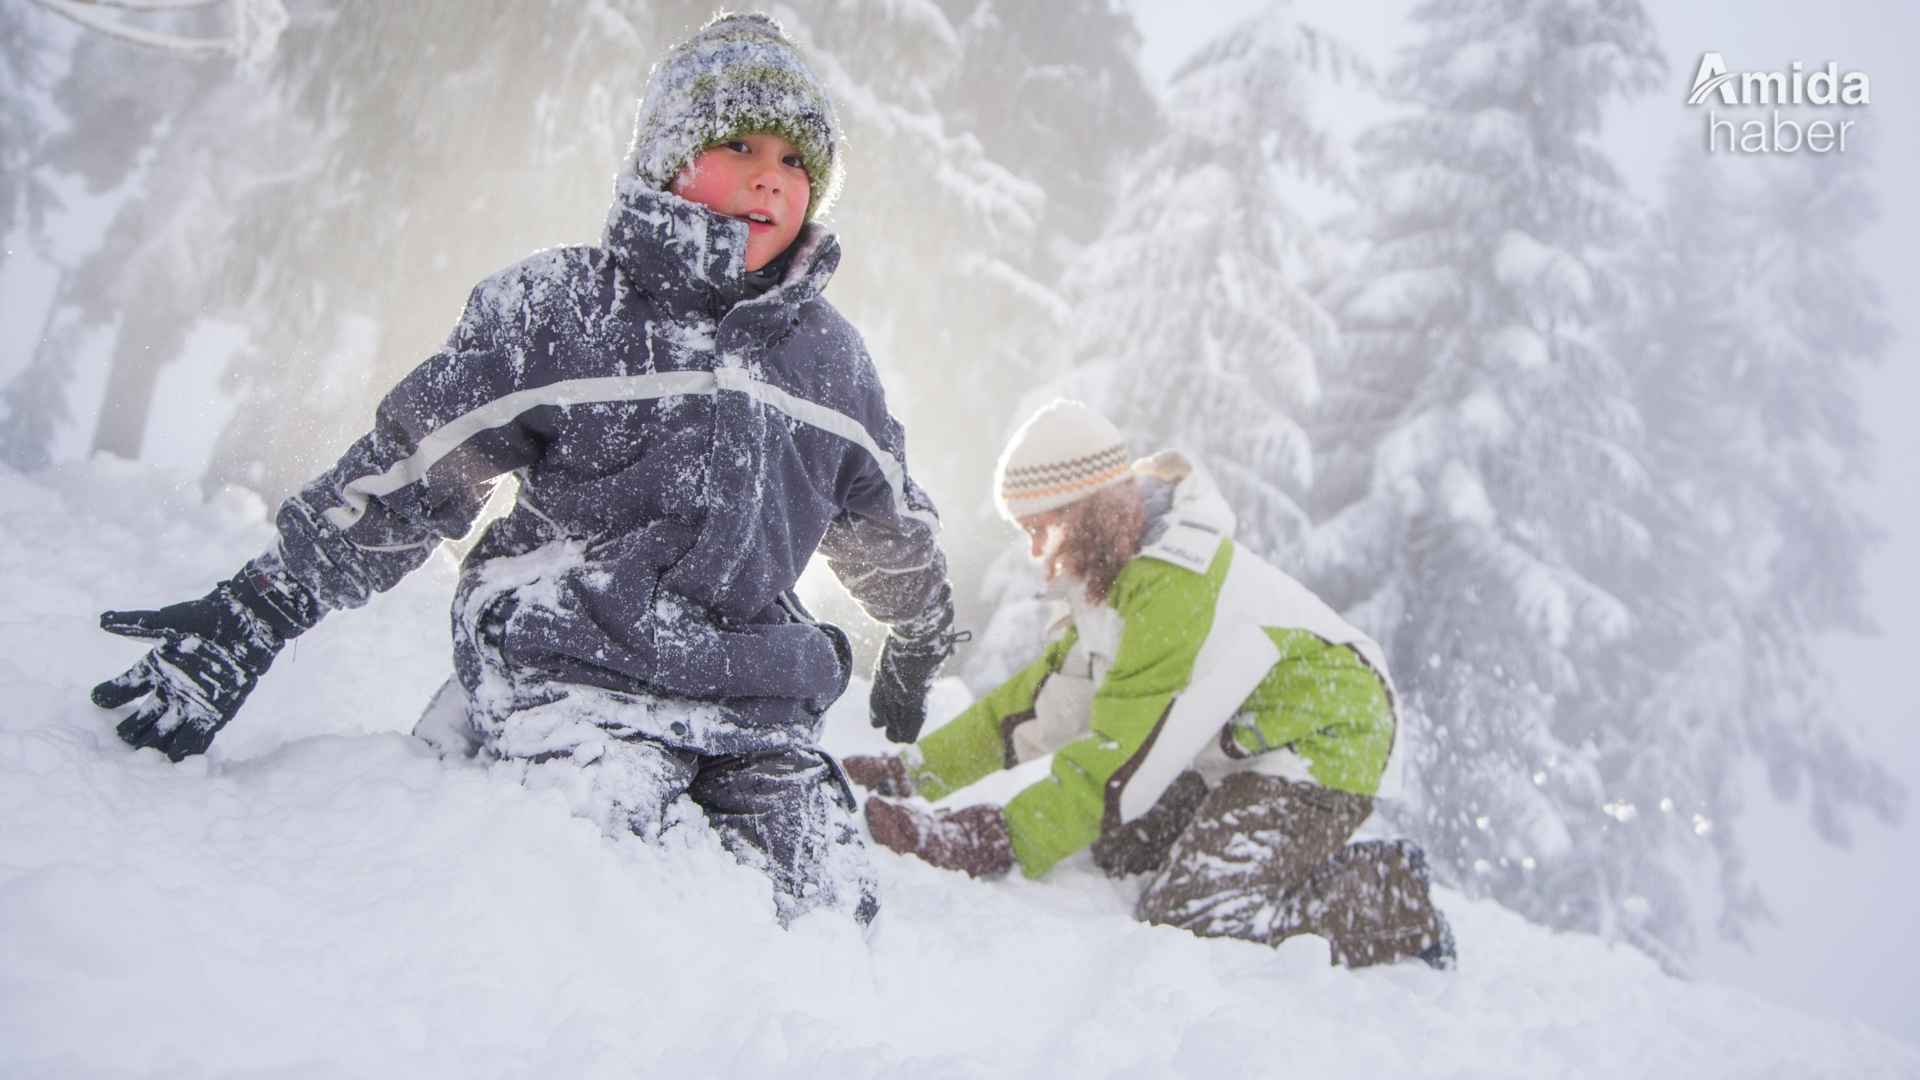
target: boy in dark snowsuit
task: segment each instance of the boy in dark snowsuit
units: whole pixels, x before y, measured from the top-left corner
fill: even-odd
[[[1131,464],[1124,439],[1111,423],[1079,402],[1057,401],[1029,420],[1012,439],[996,470],[1001,511],[1029,534],[1032,550],[1072,608],[1070,628],[1025,669],[900,756],[848,759],[855,780],[885,795],[944,799],[996,770],[1051,756],[1050,772],[1006,803],[927,813],[907,803],[872,797],[865,812],[875,840],[891,849],[982,877],[1018,867],[1034,878],[1083,848],[1109,874],[1145,877],[1135,914],[1143,922],[1272,944],[1306,932],[1326,938],[1334,961],[1356,967],[1416,956],[1439,968],[1453,962],[1451,931],[1431,900],[1424,856],[1411,842],[1350,841],[1393,776],[1397,708],[1381,649],[1301,585],[1233,540],[1235,517],[1202,469],[1173,450]]]
[[[822,86],[769,17],[718,16],[652,71],[601,244],[544,250],[477,285],[446,343],[384,397],[371,431],[277,512],[278,543],[201,599],[154,611],[105,613],[104,629],[162,643],[92,696],[104,708],[141,702],[117,727],[122,739],[179,758],[203,751],[286,642],[335,609],[362,605],[424,562],[441,541],[467,532],[497,477],[512,472],[520,487],[513,510],[487,528],[464,562],[452,614],[456,674],[429,714],[456,712],[474,751],[574,792],[576,808],[612,832],[659,833],[669,804],[688,795],[735,853],[772,876],[781,921],[824,905],[870,920],[877,907],[848,788],[817,742],[824,712],[849,682],[851,651],[842,632],[810,618],[791,590],[817,549],[868,614],[891,628],[874,674],[873,723],[910,742],[924,720],[926,689],[952,647],[952,604],[933,506],[907,473],[903,437],[858,334],[820,294],[840,259],[836,239],[812,221],[832,201],[844,169],[836,121]]]

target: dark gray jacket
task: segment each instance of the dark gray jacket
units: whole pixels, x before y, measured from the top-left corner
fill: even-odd
[[[379,406],[374,430],[279,510],[280,548],[259,560],[294,576],[328,609],[361,605],[421,564],[440,541],[465,534],[498,476],[514,472],[521,487],[513,511],[490,526],[466,559],[454,608],[455,667],[472,700],[498,719],[586,686],[647,700],[719,702],[688,730],[688,710],[634,710],[610,724],[713,754],[814,742],[820,713],[846,686],[845,638],[812,622],[790,597],[795,581],[816,549],[871,616],[911,638],[947,616],[948,588],[933,505],[907,475],[903,436],[858,334],[820,294],[839,261],[837,240],[808,224],[784,260],[785,274],[757,296],[743,272],[746,224],[624,179],[600,245],[547,249],[479,284],[444,347],[404,378]]]

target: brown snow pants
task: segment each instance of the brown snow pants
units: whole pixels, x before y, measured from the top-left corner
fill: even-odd
[[[1271,945],[1305,932],[1328,939],[1333,963],[1356,968],[1413,957],[1451,958],[1450,931],[1432,902],[1423,853],[1409,841],[1348,841],[1373,808],[1370,798],[1270,776],[1238,772],[1207,791],[1138,900],[1135,917],[1147,923],[1180,927],[1201,936],[1232,937]],[[1191,774],[1169,794],[1191,802],[1199,776]]]

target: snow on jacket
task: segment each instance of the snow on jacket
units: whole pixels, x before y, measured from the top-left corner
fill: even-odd
[[[1234,517],[1204,474],[1170,451],[1145,462],[1149,484],[1173,482],[1170,504],[1150,518],[1146,545],[1115,579],[1106,604],[1075,612],[1072,627],[1033,663],[905,753],[917,793],[935,801],[997,770],[1052,753],[1051,772],[1009,801],[1004,811],[1016,856],[1027,876],[1039,876],[1110,829],[1145,814],[1184,769],[1217,776],[1243,768],[1285,775],[1357,794],[1380,794],[1394,745],[1397,706],[1380,649],[1299,583],[1232,540]]]
[[[815,742],[821,713],[848,680],[845,637],[808,619],[790,592],[816,548],[872,618],[901,630],[932,613],[947,585],[933,505],[907,475],[903,430],[887,409],[879,379],[856,331],[820,294],[839,261],[837,240],[809,223],[758,296],[744,271],[747,225],[626,177],[619,185],[601,245],[546,249],[477,285],[446,344],[400,382],[379,405],[374,429],[279,510],[277,560],[329,609],[361,605],[421,564],[441,540],[464,535],[483,506],[494,478],[514,472],[520,488],[513,510],[490,526],[465,560],[454,610],[455,667],[476,707],[498,720],[580,690],[601,693],[607,724],[714,754]],[[688,700],[720,703],[707,709],[645,707]]]

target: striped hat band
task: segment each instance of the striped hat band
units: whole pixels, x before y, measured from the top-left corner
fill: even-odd
[[[1001,498],[1014,510],[1044,502],[1050,506],[1062,505],[1130,475],[1130,458],[1125,444],[1117,444],[1096,453],[1066,460],[1006,469],[1001,486]]]

